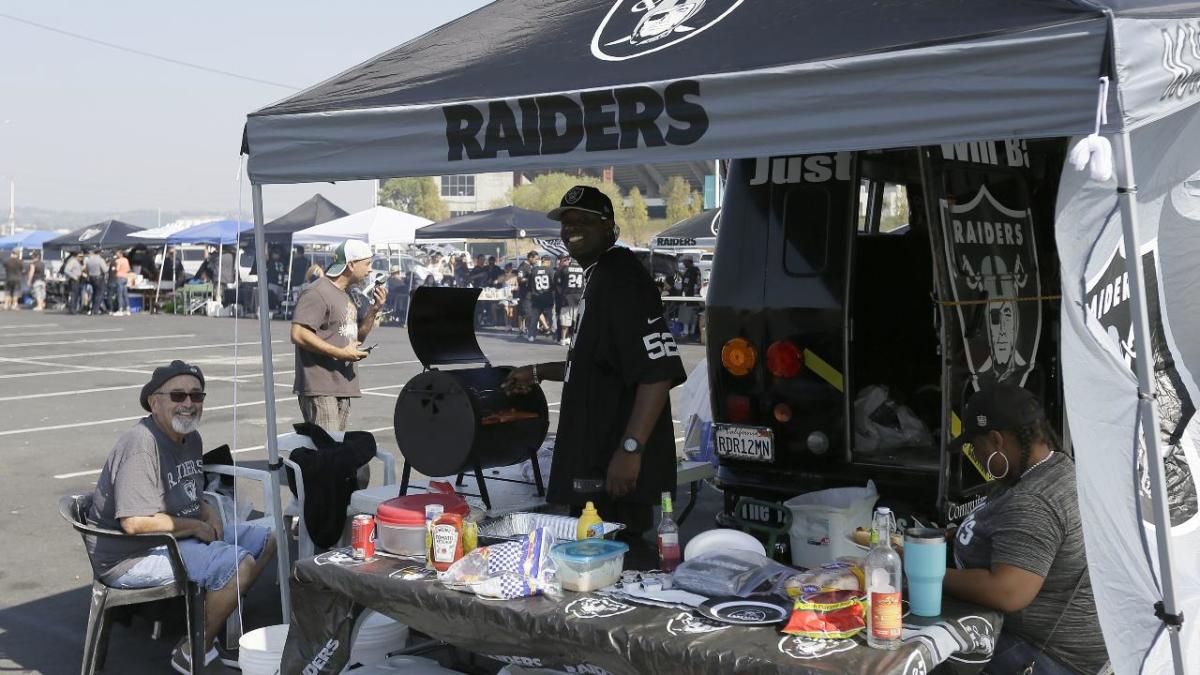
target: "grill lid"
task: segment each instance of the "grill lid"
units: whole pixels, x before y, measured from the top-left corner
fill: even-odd
[[[417,357],[426,368],[434,365],[479,363],[491,365],[479,346],[474,331],[474,318],[476,301],[482,289],[468,288],[421,287],[415,290],[411,296],[407,320],[407,329],[412,347]]]

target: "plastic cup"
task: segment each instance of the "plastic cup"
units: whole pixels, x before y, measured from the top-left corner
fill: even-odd
[[[944,530],[929,528],[911,528],[905,531],[904,562],[904,569],[908,582],[910,608],[913,614],[924,617],[935,617],[941,615],[942,586],[946,568],[946,542]]]

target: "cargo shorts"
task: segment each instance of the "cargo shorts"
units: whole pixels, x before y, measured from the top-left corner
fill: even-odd
[[[248,556],[258,559],[262,554],[270,533],[270,528],[249,523],[238,523],[236,530],[237,545],[234,544],[234,528],[228,528],[224,531],[222,540],[206,543],[194,538],[179,539],[178,547],[190,580],[200,585],[206,590],[215,591],[225,587],[233,576],[239,563]],[[144,588],[168,585],[176,581],[165,545],[151,550],[129,570],[111,585],[117,588]]]

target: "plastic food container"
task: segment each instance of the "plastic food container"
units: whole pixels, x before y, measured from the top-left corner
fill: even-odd
[[[557,578],[565,589],[578,592],[586,592],[612,585],[620,579],[625,554],[629,549],[628,545],[620,542],[597,539],[561,543],[552,548],[550,555],[556,565]]]
[[[520,539],[539,527],[544,527],[552,533],[557,541],[575,541],[577,532],[578,518],[540,513],[517,512],[481,523],[479,527],[479,536],[490,541],[508,541]],[[602,522],[603,538],[609,538],[625,528],[624,524]]]
[[[454,513],[466,517],[469,513],[469,505],[456,494],[426,493],[394,498],[380,504],[376,514],[377,544],[380,549],[391,554],[407,556],[424,556],[426,552],[425,506],[429,504],[441,504],[447,513]]]

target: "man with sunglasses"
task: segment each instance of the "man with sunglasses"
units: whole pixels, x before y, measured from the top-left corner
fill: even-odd
[[[100,474],[87,519],[98,526],[130,534],[169,533],[175,536],[190,580],[205,587],[206,665],[219,657],[226,664],[236,664],[236,650],[210,646],[236,605],[239,593],[246,593],[275,553],[275,541],[268,528],[243,523],[226,530],[219,513],[202,500],[204,485],[201,437],[197,429],[203,414],[205,378],[198,367],[178,360],[156,369],[141,391],[140,403],[150,414],[119,437]],[[120,588],[146,588],[174,583],[174,574],[165,547],[147,548],[137,542],[102,538],[87,542],[99,574],[107,584]],[[190,650],[184,637],[172,651],[171,666],[179,672],[189,672]]]

